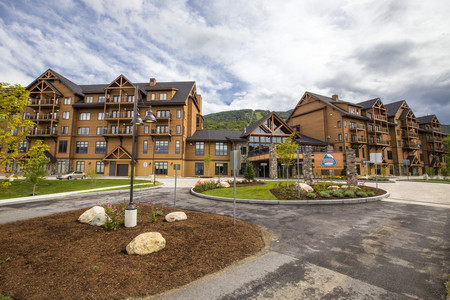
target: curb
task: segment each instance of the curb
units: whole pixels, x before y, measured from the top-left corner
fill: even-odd
[[[243,199],[236,199],[237,203],[251,204],[270,205],[325,205],[348,204],[352,204],[365,203],[379,201],[390,196],[390,192],[386,192],[385,194],[377,196],[361,198],[342,199],[324,200],[265,200]],[[233,202],[234,200],[230,198],[218,197],[205,195],[195,192],[191,187],[190,193],[194,196],[211,200],[227,202]]]
[[[450,182],[440,181],[424,180],[412,180],[402,179],[398,181],[402,182],[406,182],[417,183],[417,182],[424,183],[429,183],[446,184],[450,184]]]

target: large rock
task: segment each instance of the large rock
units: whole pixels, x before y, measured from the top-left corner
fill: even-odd
[[[171,213],[170,213],[165,216],[165,220],[168,222],[173,222],[177,221],[186,220],[187,218],[186,214],[183,212],[173,212]]]
[[[314,192],[314,189],[309,185],[305,183],[299,183],[298,185],[298,189],[299,188],[301,192],[306,193]]]
[[[126,247],[126,250],[129,255],[134,254],[140,255],[144,255],[159,251],[165,248],[166,242],[162,235],[158,232],[146,232],[148,233],[143,233],[134,238]]]
[[[221,181],[218,185],[218,187],[223,188],[229,188],[230,186],[230,184],[228,182],[224,181],[222,183]]]
[[[79,217],[78,221],[82,223],[90,224],[91,222],[94,218],[96,216],[99,214],[105,214],[105,210],[103,207],[99,206],[95,206],[90,209],[86,211]]]
[[[339,189],[339,186],[335,185],[331,185],[333,186],[330,186],[326,189],[331,190],[335,190]]]
[[[106,213],[103,212],[98,214],[93,218],[89,224],[93,226],[103,226],[109,217],[108,217]]]

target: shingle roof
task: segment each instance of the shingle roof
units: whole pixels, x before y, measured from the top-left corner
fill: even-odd
[[[417,118],[418,123],[423,124],[427,124],[432,122],[435,117],[434,113],[433,115],[429,115],[423,116]]]
[[[368,118],[366,117],[350,113],[335,104],[338,103],[343,103],[361,107],[360,105],[341,100],[337,101],[329,97],[309,92],[305,92],[311,95],[330,106],[344,115],[350,117],[364,120],[368,120]]]
[[[326,142],[324,142],[313,138],[305,135],[301,134],[299,139],[296,139],[296,142],[301,145],[319,145],[323,146],[329,144]]]
[[[195,83],[194,81],[188,81],[184,82],[157,82],[155,86],[151,86],[147,83],[137,83],[138,87],[142,90],[149,91],[167,88],[171,88],[178,89],[174,96],[169,102],[176,103],[184,103],[187,99],[191,91],[194,87]],[[148,101],[151,105],[157,103],[161,103],[161,101]]]
[[[384,105],[388,113],[388,117],[396,116],[394,115],[397,113],[404,101],[405,100],[401,100],[392,103],[386,104]]]
[[[229,141],[227,140],[236,141],[243,141],[241,142],[247,141],[246,139],[241,137],[243,133],[242,131],[228,130],[221,130],[205,129],[203,130],[198,130],[190,137],[185,140],[188,141]]]
[[[55,77],[56,76],[68,87],[76,94],[83,96],[83,93],[81,87],[58,73],[50,69],[49,70],[54,73]]]
[[[379,98],[376,98],[372,99],[365,101],[357,103],[359,105],[363,108],[360,109],[364,110],[368,109],[373,107],[373,106]]]

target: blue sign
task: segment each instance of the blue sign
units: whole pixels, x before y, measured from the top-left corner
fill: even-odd
[[[332,155],[327,153],[328,154],[325,154],[321,162],[321,165],[324,166],[335,166],[337,164],[335,159]]]

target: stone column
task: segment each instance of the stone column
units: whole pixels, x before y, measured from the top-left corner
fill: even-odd
[[[357,176],[356,157],[355,150],[353,149],[347,149],[345,153],[346,153],[347,175],[347,181],[349,185],[353,186],[357,186],[358,184]]]
[[[311,185],[313,184],[313,177],[312,158],[312,152],[310,151],[308,151],[303,153],[303,172],[304,180],[306,184]]]
[[[269,177],[272,179],[278,179],[277,164],[277,156],[275,150],[274,152],[275,146],[275,144],[270,144],[269,147]]]
[[[332,153],[334,150],[332,145],[327,145],[326,150],[328,153]],[[335,175],[335,171],[334,169],[330,169],[329,168],[328,173],[330,177],[334,177]]]

